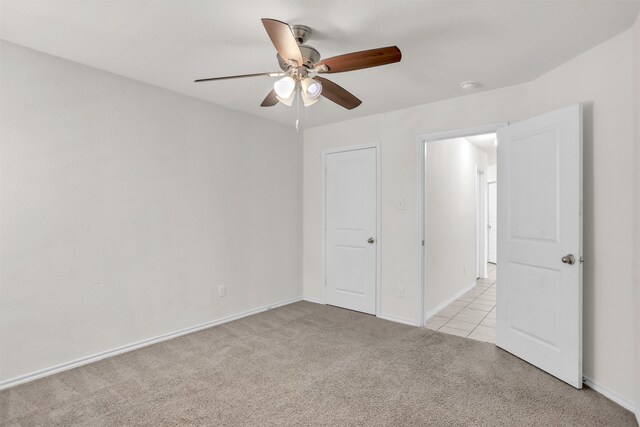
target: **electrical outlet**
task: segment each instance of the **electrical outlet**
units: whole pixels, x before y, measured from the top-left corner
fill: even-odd
[[[219,297],[225,297],[226,295],[226,285],[221,285],[219,286],[218,287],[218,293]]]
[[[397,297],[401,297],[400,298],[404,297],[404,288],[402,287],[396,287],[396,293]]]

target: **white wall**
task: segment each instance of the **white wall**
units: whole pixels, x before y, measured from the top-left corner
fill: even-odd
[[[584,230],[585,235],[584,296],[584,372],[591,379],[630,402],[635,400],[634,320],[633,251],[633,146],[633,86],[634,76],[632,67],[633,33],[626,31],[527,84],[495,90],[306,130],[304,136],[303,231],[304,235],[303,282],[305,297],[317,300],[323,299],[321,195],[321,151],[326,148],[372,141],[381,142],[381,286],[381,314],[417,323],[419,314],[419,268],[417,252],[417,183],[418,167],[416,141],[418,135],[507,121],[514,122],[577,102],[585,103],[584,191],[585,195]],[[406,199],[406,210],[398,211],[394,207],[398,199]],[[395,296],[394,285],[404,286],[404,297]]]
[[[495,164],[489,164],[487,167],[487,182],[496,182],[497,180],[497,165]]]
[[[477,169],[486,173],[487,154],[483,152],[462,138],[427,143],[425,179],[426,205],[425,237],[426,243],[426,276],[428,284],[425,295],[425,306],[427,311],[433,309],[465,288],[476,283],[476,223]]]
[[[634,91],[635,95],[634,114],[635,156],[635,212],[634,216],[635,230],[635,255],[634,259],[635,271],[634,279],[636,294],[636,373],[636,416],[640,425],[640,308],[640,271],[640,77],[640,40],[640,14],[635,22],[633,29],[635,42],[634,49],[634,68],[635,84]]]
[[[301,210],[301,138],[290,128],[4,42],[1,46],[1,182],[0,381],[138,341],[300,296]],[[217,285],[227,284],[227,297],[218,298]]]
[[[633,300],[634,289],[633,278],[633,192],[634,158],[633,129],[634,125],[632,88],[634,79],[632,59],[633,39],[629,30],[539,79],[528,87],[528,97],[541,112],[575,101],[585,102],[584,133],[584,287],[583,331],[584,347],[584,374],[622,397],[628,402],[634,402],[634,333],[633,316],[637,308]]]

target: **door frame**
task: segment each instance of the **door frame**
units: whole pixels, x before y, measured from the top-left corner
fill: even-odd
[[[381,145],[379,141],[376,142],[336,147],[326,149],[322,151],[322,221],[321,225],[322,229],[322,269],[324,285],[322,289],[322,304],[326,304],[327,267],[326,244],[326,222],[326,176],[327,168],[326,161],[327,155],[332,154],[359,150],[375,148],[376,158],[376,258],[376,269],[375,298],[375,315],[379,316],[381,312],[380,307],[380,288],[381,282],[380,277],[381,241],[381,215],[380,188],[381,178],[380,174],[381,168],[381,152],[380,154]]]
[[[427,287],[425,258],[427,246],[425,231],[426,211],[426,206],[427,202],[425,193],[426,163],[426,149],[428,143],[433,142],[456,138],[460,138],[489,133],[497,133],[497,129],[507,126],[510,122],[499,122],[497,123],[481,126],[417,135],[416,141],[418,167],[417,182],[417,231],[418,229],[416,245],[419,269],[417,280],[418,284],[420,299],[417,326],[424,327],[426,323],[426,291]]]
[[[481,170],[476,164],[476,274],[477,278],[487,278],[487,229],[488,220],[487,215],[487,170]]]
[[[497,195],[497,179],[495,180],[487,182],[487,188],[486,192],[487,198],[487,224],[489,224],[489,209],[490,211],[489,189],[492,184],[496,186],[496,197]],[[490,242],[489,231],[487,231],[487,262],[491,262],[489,260],[490,248]],[[497,264],[497,250],[496,252],[496,256],[494,264]],[[497,217],[497,202],[496,204],[495,213]],[[497,248],[497,235],[496,237],[496,250]],[[497,219],[496,222],[497,225]],[[497,164],[496,167],[497,169]]]

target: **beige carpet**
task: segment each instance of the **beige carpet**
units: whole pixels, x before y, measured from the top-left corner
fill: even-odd
[[[110,425],[228,425],[367,425],[551,425],[562,426],[609,425],[613,426],[636,425],[632,414],[591,390],[578,391],[490,344],[398,324],[342,309],[301,302],[118,356],[0,392],[0,423],[4,425]]]

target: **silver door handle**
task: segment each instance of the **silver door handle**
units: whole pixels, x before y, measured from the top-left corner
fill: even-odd
[[[562,262],[567,264],[571,265],[575,264],[575,258],[573,254],[569,254],[567,255],[562,257]]]
[[[371,237],[366,241],[370,244],[373,244],[375,241],[376,240],[372,237]]]

